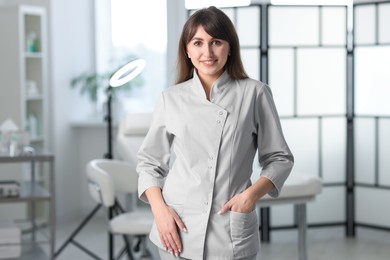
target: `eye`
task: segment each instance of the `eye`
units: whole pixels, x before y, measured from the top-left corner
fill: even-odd
[[[202,42],[200,41],[194,41],[193,44],[195,46],[201,46],[202,44]]]
[[[219,46],[223,43],[219,40],[214,40],[210,43],[213,45]]]

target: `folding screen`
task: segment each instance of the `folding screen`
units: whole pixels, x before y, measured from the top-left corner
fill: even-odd
[[[306,174],[322,177],[324,184],[324,190],[313,203],[308,204],[308,222],[313,225],[332,224],[341,224],[346,222],[345,210],[346,204],[345,196],[346,168],[346,134],[347,122],[346,118],[347,68],[347,8],[343,6],[268,6],[268,82],[273,92],[276,104],[278,108],[285,134],[295,156],[296,161],[292,175]],[[294,223],[294,214],[292,206],[278,206],[271,208],[271,223],[273,227],[288,225]]]
[[[373,4],[359,4],[354,7],[354,22],[355,26],[354,39],[355,60],[354,64],[355,106],[355,124],[354,129],[355,157],[354,164],[356,195],[356,216],[355,220],[357,225],[390,229],[390,209],[388,205],[390,196],[390,120],[390,72],[390,1]]]

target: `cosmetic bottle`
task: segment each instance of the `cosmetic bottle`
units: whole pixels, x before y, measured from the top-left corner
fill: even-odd
[[[14,156],[17,155],[18,145],[18,139],[16,135],[11,135],[10,140],[9,150],[9,154],[10,156]]]

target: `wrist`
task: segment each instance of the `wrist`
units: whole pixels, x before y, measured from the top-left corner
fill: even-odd
[[[261,177],[260,179],[256,181],[253,185],[247,188],[248,189],[244,191],[248,193],[247,194],[248,198],[255,203],[261,198],[273,189],[274,187],[273,183],[267,178],[265,177]]]
[[[160,188],[156,186],[152,186],[154,187],[151,187],[145,191],[146,197],[147,197],[151,207],[153,214],[155,214],[162,211],[163,209],[167,207],[167,206],[163,198],[162,193]]]
[[[254,188],[253,187],[252,185],[251,187],[247,188],[243,193],[244,196],[246,201],[247,201],[252,205],[256,204],[257,200],[259,199]]]
[[[155,214],[159,212],[162,212],[164,210],[168,207],[164,201],[159,201],[157,202],[156,202],[152,204],[151,205],[151,209],[154,215]]]

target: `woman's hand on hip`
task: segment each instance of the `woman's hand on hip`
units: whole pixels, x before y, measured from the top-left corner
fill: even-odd
[[[223,214],[230,210],[235,212],[246,213],[253,211],[256,206],[256,202],[262,197],[273,189],[275,188],[273,182],[266,177],[262,176],[252,185],[242,192],[234,196],[227,202],[225,204],[218,213]]]
[[[237,194],[234,196],[227,202],[223,206],[218,213],[222,215],[228,211],[232,211],[242,213],[248,213],[252,212],[255,207],[257,201],[250,197],[248,193],[244,191],[244,192]]]
[[[183,232],[187,232],[186,228],[184,224],[179,216],[174,209],[170,207],[165,205],[160,207],[159,209],[153,211],[157,227],[162,244],[167,251],[177,256],[182,252],[182,246],[181,239],[179,234],[178,229],[182,230]]]

